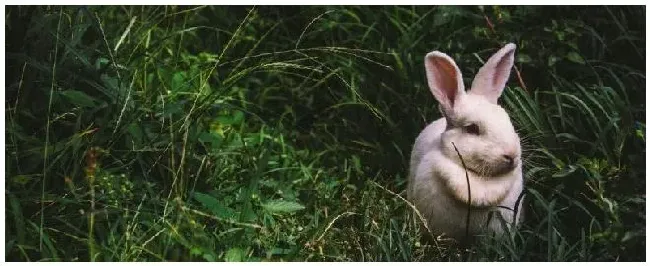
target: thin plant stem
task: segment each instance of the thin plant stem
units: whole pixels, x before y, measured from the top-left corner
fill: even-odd
[[[42,251],[43,247],[43,236],[44,218],[45,190],[47,175],[48,151],[50,131],[50,118],[52,107],[53,92],[54,92],[56,73],[56,66],[58,50],[59,35],[60,27],[62,19],[63,8],[61,7],[59,14],[59,18],[57,26],[56,41],[55,45],[54,58],[52,68],[52,72],[51,87],[49,96],[48,107],[48,111],[46,129],[44,150],[43,165],[43,175],[41,197],[41,208],[39,236],[39,251],[43,252]]]
[[[466,229],[465,236],[466,234],[466,239],[469,238],[469,227],[471,211],[471,189],[467,168],[464,161],[462,156],[456,146],[452,141],[452,144],[460,159],[463,167],[465,171],[467,185],[468,199],[467,208],[466,225]]]

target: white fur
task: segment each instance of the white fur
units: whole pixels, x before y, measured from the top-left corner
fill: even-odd
[[[459,239],[465,236],[468,196],[466,172],[454,147],[454,143],[468,169],[471,194],[470,232],[472,235],[493,232],[499,234],[504,233],[499,216],[495,213],[487,225],[489,211],[496,211],[511,225],[514,218],[517,225],[521,219],[521,200],[517,217],[513,217],[515,212],[495,206],[504,206],[514,210],[516,202],[523,188],[520,141],[505,110],[496,104],[506,83],[514,60],[514,44],[508,44],[491,57],[479,71],[469,92],[465,93],[461,73],[452,58],[437,51],[429,53],[425,58],[428,83],[432,93],[439,103],[444,116],[427,126],[416,139],[411,156],[408,189],[408,197],[427,221],[430,229],[437,235],[444,234],[453,238]],[[467,133],[463,127],[473,123],[481,130],[479,135]],[[513,158],[515,166],[508,164],[504,156]]]

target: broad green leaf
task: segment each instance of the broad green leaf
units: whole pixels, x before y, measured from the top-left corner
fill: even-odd
[[[233,124],[237,124],[241,123],[244,119],[244,113],[238,110],[234,112],[232,117],[233,121]]]
[[[291,201],[277,200],[267,201],[263,206],[266,210],[272,213],[292,213],[301,210],[305,208],[304,206],[297,202]]]
[[[216,261],[215,256],[209,253],[204,253],[202,256],[205,260],[210,262],[214,262]]]
[[[127,130],[132,139],[135,143],[140,144],[142,141],[143,137],[143,133],[141,129],[138,124],[134,123],[132,123],[128,126]]]
[[[194,193],[194,198],[198,201],[205,207],[210,210],[213,214],[221,218],[226,218],[226,219],[235,217],[235,212],[231,209],[225,206],[223,206],[219,200],[209,195],[197,192]]]
[[[565,32],[561,31],[557,31],[553,32],[555,33],[558,40],[560,41],[564,41],[565,37]]]
[[[642,130],[638,129],[636,129],[635,132],[637,137],[641,139],[644,143],[645,142],[645,138],[644,133]]]
[[[583,64],[584,66],[585,62],[584,59],[578,53],[574,52],[569,52],[567,55],[567,59],[571,61],[579,64]]]
[[[268,251],[267,252],[271,255],[283,255],[290,254],[292,250],[290,249],[284,248],[274,247]]]
[[[113,94],[118,90],[118,81],[116,77],[107,75],[108,74],[102,74],[100,77],[106,88],[110,90]]]
[[[74,90],[67,90],[60,92],[60,96],[61,95],[67,99],[72,103],[78,106],[87,107],[94,107],[96,106],[95,99],[83,92]]]
[[[11,179],[13,183],[21,185],[24,185],[28,183],[33,180],[33,178],[27,175],[18,175],[11,178]]]
[[[517,62],[523,63],[527,63],[532,62],[532,58],[529,55],[525,54],[518,54],[517,57]]]
[[[230,248],[226,253],[224,258],[226,262],[239,262],[243,261],[245,255],[243,250],[239,248]]]
[[[216,145],[220,144],[223,139],[223,136],[221,135],[209,132],[204,132],[199,135],[199,141],[205,143],[211,143],[215,145]]]
[[[552,175],[552,177],[556,178],[560,178],[565,177],[573,173],[578,169],[576,166],[572,165],[568,165],[568,167]]]
[[[188,87],[187,80],[187,74],[184,72],[177,72],[172,75],[171,89],[172,91],[176,91],[183,90],[187,87]]]
[[[162,110],[162,114],[163,116],[167,116],[182,113],[183,111],[183,106],[185,102],[183,101],[175,101],[177,102],[172,102],[165,105],[164,109]]]
[[[553,55],[552,55],[550,56],[549,56],[547,64],[549,67],[554,65],[556,62],[560,60],[559,58]]]
[[[199,255],[203,254],[203,252],[201,248],[199,247],[192,247],[190,250],[190,255]]]
[[[225,125],[229,125],[238,124],[244,119],[244,113],[240,111],[236,110],[238,111],[233,111],[232,114],[222,115],[215,118],[215,122]]]
[[[638,237],[643,236],[646,234],[642,231],[629,231],[625,233],[625,234],[621,240],[621,242],[625,242]]]
[[[243,207],[241,210],[240,221],[252,222],[256,222],[258,218],[258,216],[253,209],[252,204],[249,202],[247,202]]]
[[[14,195],[10,193],[5,193],[8,197],[9,206],[11,207],[11,212],[6,212],[13,217],[15,230],[18,242],[19,245],[25,243],[25,232],[26,232],[24,216],[23,217],[22,209],[18,200]]]

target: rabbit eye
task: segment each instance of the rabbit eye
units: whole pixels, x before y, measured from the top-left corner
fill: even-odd
[[[469,124],[471,125],[464,126],[464,131],[467,133],[475,135],[479,135],[479,129],[478,125],[474,124]]]

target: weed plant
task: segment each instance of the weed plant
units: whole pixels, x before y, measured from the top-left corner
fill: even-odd
[[[497,6],[404,6],[378,7],[330,6],[182,7],[160,6],[7,6],[5,16],[5,107],[5,260],[14,261],[645,261],[645,176],[645,46],[645,7]],[[488,237],[465,249],[437,241],[421,242],[422,231],[405,194],[411,145],[424,126],[441,116],[425,82],[423,59],[426,53],[437,49],[455,58],[468,83],[488,56],[508,41],[517,44],[516,65],[500,103],[505,107],[522,139],[526,193],[524,226],[499,239]]]

